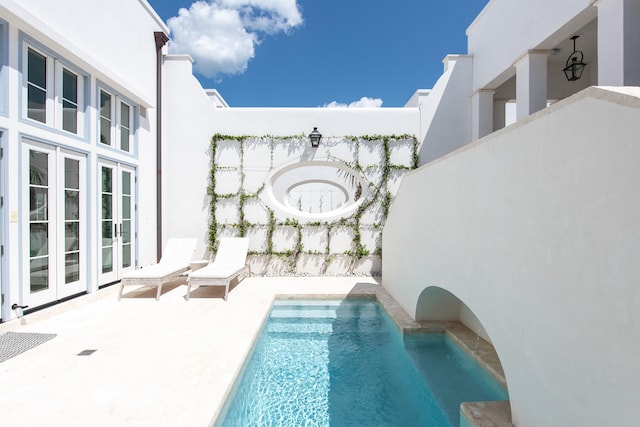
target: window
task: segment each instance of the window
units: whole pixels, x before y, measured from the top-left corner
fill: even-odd
[[[8,112],[7,102],[8,90],[7,78],[8,60],[7,56],[8,46],[6,45],[8,38],[6,34],[7,28],[6,22],[0,19],[0,113],[5,114]]]
[[[41,122],[46,124],[46,109],[47,89],[46,78],[47,74],[46,57],[30,48],[29,47],[28,52],[27,69],[28,67],[27,78],[27,97],[28,101],[27,112],[27,117]]]
[[[111,116],[112,118],[111,106],[112,102],[111,101],[112,96],[106,92],[101,90],[100,93],[100,143],[108,145],[111,145],[111,122],[112,124]]]
[[[62,118],[62,125],[63,129],[69,132],[76,133],[78,132],[78,76],[74,73],[65,68],[63,69],[62,88],[62,107],[63,111]]]
[[[84,76],[64,61],[40,49],[30,46],[26,46],[24,52],[25,59],[23,74],[25,78],[25,100],[26,108],[23,114],[27,118],[57,129],[78,135],[83,135],[84,116],[83,112]]]
[[[130,139],[131,131],[130,126],[131,120],[130,107],[122,101],[120,104],[121,111],[120,118],[120,149],[129,152],[130,150]]]
[[[100,106],[99,110],[100,118],[99,117],[100,126],[99,139],[102,144],[114,147],[126,152],[131,152],[133,147],[132,139],[133,135],[134,113],[135,109],[129,104],[125,102],[118,96],[101,89],[99,93]]]

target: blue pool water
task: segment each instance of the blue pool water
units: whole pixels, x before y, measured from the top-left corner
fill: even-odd
[[[216,424],[223,427],[272,426],[418,426],[445,427],[458,426],[460,401],[506,400],[508,394],[473,361],[442,334],[413,336],[403,341],[402,337],[380,306],[373,300],[350,299],[341,301],[282,301],[276,302],[247,364]]]

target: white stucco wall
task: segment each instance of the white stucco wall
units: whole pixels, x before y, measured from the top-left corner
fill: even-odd
[[[150,8],[146,0],[113,0],[105,1],[65,0],[63,5],[56,1],[44,0],[2,0],[15,15],[25,18],[24,27],[34,29],[28,32],[42,32],[48,39],[47,45],[79,66],[92,68],[99,79],[104,79],[117,90],[146,106],[155,106],[155,79],[148,78],[155,75],[155,50],[154,31],[163,31],[168,33],[168,29]]]
[[[100,214],[99,161],[106,160],[137,168],[138,185],[136,230],[139,244],[137,251],[141,266],[155,261],[156,208],[155,195],[156,111],[156,64],[154,31],[168,31],[150,9],[146,0],[104,2],[71,0],[64,3],[35,0],[1,0],[0,17],[4,23],[3,52],[6,63],[0,78],[6,93],[1,101],[0,127],[3,131],[2,185],[4,194],[2,241],[6,250],[2,274],[4,301],[1,318],[6,319],[17,316],[17,312],[9,309],[12,303],[20,303],[24,288],[24,244],[28,226],[23,225],[24,190],[21,178],[24,161],[21,152],[24,140],[31,140],[78,154],[86,158],[86,183],[82,183],[87,198],[80,208],[86,215],[81,245],[83,253],[83,289],[91,293],[99,287],[99,218]],[[45,126],[24,119],[24,60],[25,44],[32,46],[82,76],[84,109],[79,134],[75,135],[60,130],[54,119]],[[98,143],[98,87],[108,90],[141,112],[135,133],[136,153],[128,153]],[[53,97],[53,85],[48,88]]]
[[[167,56],[164,63],[164,88],[165,100],[163,110],[164,123],[171,123],[164,128],[163,176],[168,177],[163,182],[163,239],[170,237],[193,236],[198,238],[198,254],[204,254],[206,250],[209,199],[206,193],[210,165],[209,146],[211,137],[215,134],[260,136],[269,135],[289,136],[301,134],[308,135],[316,126],[326,139],[340,138],[346,135],[418,135],[420,110],[416,108],[378,108],[356,109],[294,108],[216,108],[193,75],[190,58],[184,56]]]
[[[593,0],[543,0],[531,1],[491,0],[467,30],[468,42],[468,54],[474,57],[473,91],[485,87],[491,82],[499,77],[515,63],[529,49],[551,49],[577,29],[591,20],[596,14],[595,8],[590,8]],[[564,34],[562,30],[553,37],[549,37],[570,23]]]
[[[257,135],[276,135],[309,134],[315,126],[325,137],[338,137],[346,135],[376,135],[406,134],[419,135],[419,108],[261,108],[230,108],[228,109],[217,109],[211,121],[213,129],[221,133],[236,135],[240,134]]]
[[[640,88],[617,89],[589,88],[505,129],[406,175],[392,209],[383,234],[383,285],[408,313],[428,320],[430,312],[416,305],[424,289],[434,285],[454,294],[477,316],[494,344],[503,365],[509,389],[514,424],[519,427],[636,425],[640,415],[637,399],[640,382],[640,311],[640,262],[640,235],[636,232],[640,209],[637,185],[640,180]],[[469,322],[467,314],[458,312],[459,319]]]
[[[599,73],[600,77],[599,84],[604,85],[640,85],[640,58],[637,53],[640,49],[640,30],[637,23],[640,18],[640,2],[633,0],[604,0],[596,3],[598,7],[598,27]]]
[[[472,57],[463,55],[449,55],[444,60],[444,71],[427,97],[421,98],[421,138],[422,142],[420,156],[422,163],[426,163],[471,142],[471,98]],[[453,127],[451,123],[457,123]]]
[[[9,20],[9,35],[10,45],[8,86],[11,100],[17,100],[20,96],[21,75],[20,51],[22,36],[45,48],[46,52],[80,69],[87,77],[85,87],[88,97],[85,119],[89,122],[89,134],[84,137],[96,146],[89,148],[85,142],[42,128],[32,126],[19,120],[22,113],[16,108],[0,124],[10,129],[10,141],[18,141],[12,132],[18,132],[44,141],[62,144],[82,152],[95,152],[89,158],[89,174],[92,190],[98,186],[96,161],[98,157],[137,167],[138,185],[137,204],[138,261],[141,266],[156,262],[155,238],[156,234],[156,199],[154,190],[156,182],[156,55],[154,31],[169,31],[145,0],[100,2],[81,0],[68,0],[63,8],[57,3],[44,0],[3,0],[0,4],[0,11],[5,10],[3,17]],[[122,97],[126,102],[140,107],[139,120],[135,135],[138,158],[94,143],[97,138],[97,125],[98,86]],[[10,194],[9,200],[17,200],[17,195]],[[104,25],[106,30],[96,30],[100,25]],[[91,237],[92,242],[97,241],[97,234]],[[94,277],[91,282],[97,281],[97,268]],[[108,26],[117,23],[117,30]],[[98,256],[92,251],[92,257]]]

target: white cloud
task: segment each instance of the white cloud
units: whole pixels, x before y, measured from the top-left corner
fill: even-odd
[[[214,3],[219,3],[222,7],[240,11],[246,28],[271,34],[281,31],[287,32],[292,28],[302,24],[303,20],[297,4],[297,0],[214,0]]]
[[[169,44],[170,53],[189,53],[194,59],[194,70],[206,77],[217,77],[221,74],[239,74],[245,71],[249,62],[255,55],[255,48],[260,42],[260,36],[264,34],[271,35],[280,32],[288,33],[292,29],[302,24],[303,20],[296,0],[212,0],[195,2],[188,9],[180,8],[178,16],[168,19],[167,24],[171,30],[172,38]]]
[[[362,97],[360,100],[347,104],[340,103],[333,101],[327,104],[323,105],[324,108],[377,108],[381,107],[383,103],[382,99],[378,98],[374,98]]]

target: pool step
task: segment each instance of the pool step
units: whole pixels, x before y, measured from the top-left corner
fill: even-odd
[[[362,332],[377,333],[380,329],[380,318],[378,307],[375,303],[357,303],[341,301],[307,301],[301,302],[288,300],[274,302],[267,327],[267,331],[271,337],[282,339],[294,339],[301,336],[305,336],[309,339],[318,339],[337,334],[349,334],[358,331]]]
[[[283,304],[279,305],[274,305],[270,317],[273,318],[287,317],[304,318],[328,318],[332,319],[339,318],[372,318],[378,316],[378,308],[374,305],[362,307],[357,307],[346,305],[322,305],[306,306],[286,304],[286,305]]]

